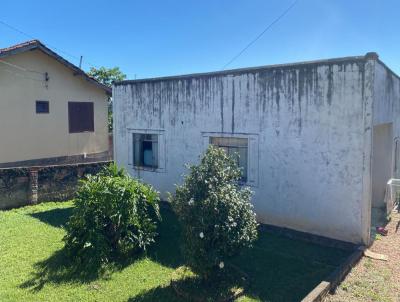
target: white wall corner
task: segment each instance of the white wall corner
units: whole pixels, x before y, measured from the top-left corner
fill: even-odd
[[[363,127],[364,131],[363,140],[363,167],[362,186],[361,209],[361,243],[365,245],[369,245],[371,240],[371,218],[372,196],[372,175],[373,125],[374,88],[375,74],[375,68],[376,60],[368,57],[364,65],[364,84],[363,111]]]

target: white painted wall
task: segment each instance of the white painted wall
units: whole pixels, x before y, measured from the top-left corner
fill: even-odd
[[[286,227],[342,240],[359,243],[369,241],[371,194],[372,113],[375,61],[359,57],[350,58],[302,64],[275,66],[237,71],[160,79],[130,81],[118,84],[113,89],[114,102],[115,158],[118,164],[126,167],[131,174],[153,185],[166,197],[166,192],[174,192],[174,184],[182,183],[182,174],[187,172],[184,163],[197,163],[200,156],[207,146],[207,136],[212,132],[250,137],[249,154],[250,184],[255,193],[253,200],[260,222]],[[131,158],[132,132],[143,130],[160,134],[161,168],[154,171],[138,170],[133,167]]]
[[[385,197],[386,185],[389,179],[391,179],[393,174],[393,158],[392,153],[394,141],[392,123],[386,123],[373,126],[373,146],[372,169],[372,207],[385,207]]]
[[[376,61],[374,72],[374,92],[373,121],[374,133],[373,142],[372,187],[372,205],[375,207],[384,207],[383,198],[387,181],[394,176],[395,144],[395,140],[400,137],[400,78],[380,61]]]

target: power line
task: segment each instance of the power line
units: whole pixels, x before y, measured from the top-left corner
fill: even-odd
[[[29,38],[30,39],[37,39],[37,38],[15,27],[1,20],[0,19],[0,24],[1,24],[6,27],[19,33],[20,34],[25,36]],[[73,58],[80,60],[80,56],[77,56],[63,50],[50,44],[46,43],[48,46],[57,51]],[[93,64],[92,64],[88,61],[87,61],[87,65],[88,65],[91,67],[97,67]]]
[[[223,70],[240,56],[252,45],[259,39],[263,36],[265,32],[266,32],[281,19],[296,5],[299,0],[295,0],[286,10],[284,10],[282,14],[281,14],[268,25],[258,36],[249,43],[236,55],[227,63],[222,67],[222,71]]]
[[[46,73],[42,72],[41,72],[34,70],[27,69],[21,66],[10,63],[0,59],[0,63],[2,63],[9,66],[13,67],[22,71],[27,72],[35,73],[43,75]]]
[[[6,65],[14,68],[20,71],[33,73],[35,74],[39,74],[44,78],[41,80],[27,76],[12,71],[7,69],[2,69],[5,71],[13,74],[20,77],[36,81],[41,82],[45,81],[46,79],[46,72],[42,72],[25,68],[21,66],[7,62],[1,59],[0,58],[0,63],[2,63]]]
[[[44,79],[40,80],[41,79],[34,78],[20,74],[21,73],[17,73],[7,69],[3,69],[4,71],[12,74],[21,78],[27,79],[39,82],[45,82],[45,80]]]

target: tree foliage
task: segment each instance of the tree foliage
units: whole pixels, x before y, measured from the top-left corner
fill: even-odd
[[[126,79],[126,75],[117,67],[110,68],[102,67],[98,68],[92,67],[91,68],[88,73],[88,75],[94,78],[101,83],[107,86],[111,87],[113,83],[113,82],[125,80]]]
[[[88,73],[88,75],[92,77],[98,81],[99,82],[107,86],[111,87],[114,82],[121,81],[126,79],[126,75],[117,67],[110,68],[102,67],[98,68],[92,67],[91,68]],[[110,132],[112,132],[113,126],[112,103],[112,98],[109,98],[108,103],[108,127]]]
[[[83,264],[96,266],[107,263],[115,256],[145,249],[155,240],[156,235],[157,223],[160,218],[159,209],[159,195],[152,187],[132,178],[123,170],[112,164],[97,175],[89,176],[84,180],[80,181],[80,185],[74,202],[75,206],[74,211],[66,227],[65,246],[69,256]]]
[[[190,172],[185,178],[184,185],[178,186],[174,196],[170,196],[170,200],[183,228],[183,252],[187,262],[191,269],[205,278],[215,271],[224,267],[226,261],[237,253],[243,248],[250,247],[257,237],[257,227],[256,216],[250,201],[252,193],[249,189],[239,187],[238,182],[241,176],[241,172],[234,159],[228,156],[223,149],[210,146],[199,165],[189,166]]]

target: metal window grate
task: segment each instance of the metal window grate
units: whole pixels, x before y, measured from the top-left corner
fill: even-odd
[[[218,147],[224,149],[227,154],[235,159],[238,165],[242,172],[242,177],[240,181],[247,182],[248,174],[248,138],[226,137],[210,137],[210,144]]]

